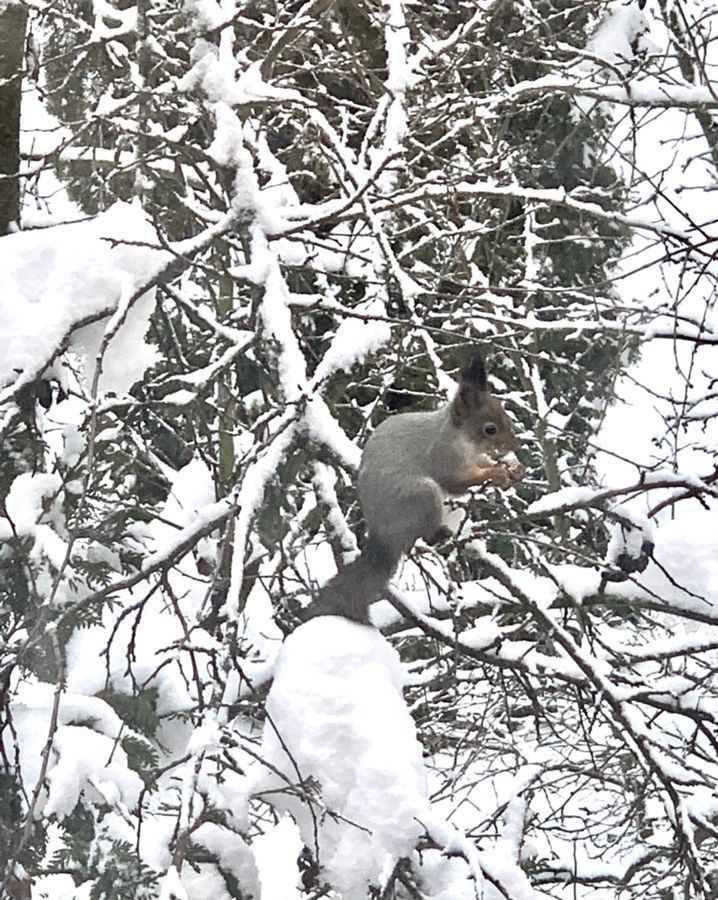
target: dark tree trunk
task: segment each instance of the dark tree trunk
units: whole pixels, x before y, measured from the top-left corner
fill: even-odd
[[[20,149],[19,145],[21,90],[27,11],[24,6],[10,5],[0,12],[0,235],[6,234],[11,223],[19,221],[20,197],[19,183]]]

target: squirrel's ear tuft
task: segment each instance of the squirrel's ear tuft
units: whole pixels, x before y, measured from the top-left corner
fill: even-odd
[[[462,427],[463,424],[471,419],[487,400],[487,378],[483,360],[481,353],[475,352],[461,371],[461,379],[458,390],[452,402],[452,420],[457,427]]]
[[[483,359],[479,352],[475,352],[463,369],[461,373],[461,378],[463,382],[469,383],[480,391],[487,391],[487,377]]]

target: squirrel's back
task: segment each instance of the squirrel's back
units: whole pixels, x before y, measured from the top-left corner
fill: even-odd
[[[419,537],[431,537],[424,532],[430,529],[438,514],[440,522],[444,493],[438,485],[438,471],[441,467],[442,440],[449,421],[447,407],[433,412],[400,413],[384,420],[375,430],[365,445],[358,477],[358,495],[369,533],[399,554],[407,552]]]

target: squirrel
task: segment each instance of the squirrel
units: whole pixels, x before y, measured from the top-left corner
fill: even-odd
[[[324,615],[338,615],[369,625],[368,606],[379,598],[402,558],[420,537],[432,545],[452,534],[445,524],[445,501],[448,497],[464,495],[471,486],[490,485],[506,490],[523,477],[524,469],[516,459],[505,459],[516,450],[516,441],[511,423],[499,400],[489,394],[484,363],[480,354],[476,352],[462,370],[459,387],[451,402],[436,411],[399,413],[384,420],[371,435],[363,451],[358,476],[358,496],[368,529],[368,539],[359,557],[345,567],[321,589],[319,599],[306,610],[306,619]]]

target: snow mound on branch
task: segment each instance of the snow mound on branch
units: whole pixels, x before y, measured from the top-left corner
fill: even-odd
[[[8,235],[0,238],[0,333],[3,337],[3,352],[0,358],[0,389],[24,374],[28,381],[42,372],[73,332],[70,345],[85,357],[86,377],[92,379],[95,357],[104,333],[105,323],[83,325],[91,319],[112,313],[169,261],[169,254],[158,249],[157,234],[139,206],[118,202],[106,212],[88,221]],[[110,343],[103,362],[102,389],[123,393],[140,377],[155,358],[155,351],[143,342],[154,303],[154,294],[149,290],[131,309],[125,322]]]
[[[638,6],[633,4],[613,3],[589,42],[587,49],[592,53],[616,65],[624,66],[634,58],[634,44],[649,28],[649,24],[644,14]],[[594,64],[589,66],[593,70],[597,68]]]
[[[0,541],[8,541],[15,535],[22,537],[35,534],[37,524],[43,515],[45,505],[52,503],[54,497],[62,488],[62,479],[58,473],[22,473],[14,479],[7,495],[4,499],[5,518],[0,519]]]
[[[64,693],[59,700],[47,773],[47,780],[40,795],[44,816],[54,815],[61,819],[70,814],[81,799],[88,808],[100,803],[119,809],[124,815],[135,806],[143,786],[140,776],[129,767],[127,754],[121,745],[121,738],[129,733],[114,710],[100,698]],[[11,704],[12,717],[20,751],[18,759],[25,783],[34,789],[42,775],[42,759],[53,716],[56,686],[46,683],[21,683]],[[10,739],[6,735],[2,750],[6,755],[13,752]]]
[[[284,817],[277,824],[254,840],[252,845],[261,885],[261,900],[301,900],[302,894],[299,887],[300,875],[298,864],[298,859],[302,849],[302,841],[295,824],[289,817]]]
[[[385,883],[398,859],[411,854],[430,817],[421,748],[402,694],[404,674],[398,655],[377,630],[336,617],[319,617],[299,627],[282,645],[268,702],[261,757],[285,776],[286,780],[271,772],[263,777],[257,789],[273,791],[268,797],[276,807],[290,812],[297,823],[304,843],[317,855],[323,876],[340,892],[343,900],[365,900],[368,886]]]

